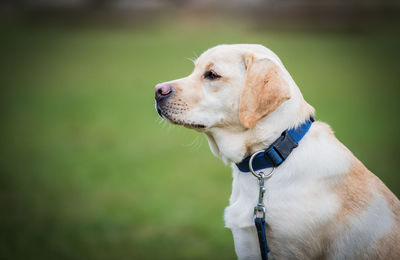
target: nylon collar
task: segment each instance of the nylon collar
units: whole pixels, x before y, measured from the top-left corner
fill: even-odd
[[[263,152],[257,154],[253,160],[253,164],[252,164],[254,171],[272,167],[276,167],[283,163],[285,159],[289,156],[293,149],[297,147],[299,142],[309,130],[311,126],[314,121],[313,115],[309,120],[307,120],[301,125],[296,128],[292,128],[283,132],[280,137],[276,140]],[[249,165],[249,161],[251,156],[248,156],[239,163],[235,163],[241,172],[250,172]]]

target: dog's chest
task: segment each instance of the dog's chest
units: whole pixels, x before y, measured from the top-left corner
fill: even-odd
[[[308,248],[309,250],[304,257],[312,256],[319,252],[321,247],[320,243],[324,240],[324,236],[328,236],[328,225],[337,211],[339,204],[335,195],[320,183],[314,180],[297,181],[283,186],[277,186],[267,185],[267,189],[264,202],[266,209],[267,235],[272,253],[277,252],[283,257],[290,258],[295,251],[297,256],[303,254],[304,248]],[[258,195],[257,184],[255,178],[249,175],[245,176],[234,176],[233,188],[229,206],[225,209],[225,216],[226,226],[231,228],[233,232],[238,232],[233,237],[239,237],[238,241],[246,240],[245,236],[254,239],[255,233],[253,228],[254,224],[253,209],[256,204]],[[246,229],[249,234],[243,235]]]

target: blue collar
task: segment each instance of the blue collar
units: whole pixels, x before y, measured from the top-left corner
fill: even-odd
[[[306,120],[303,124],[296,128],[289,129],[284,131],[281,136],[268,147],[265,151],[258,154],[254,157],[253,162],[253,167],[254,171],[255,171],[271,167],[277,167],[289,156],[293,149],[297,147],[299,142],[304,136],[308,131],[314,121],[313,115],[309,120]],[[249,161],[251,156],[248,156],[239,163],[235,163],[241,172],[250,172],[249,165]]]

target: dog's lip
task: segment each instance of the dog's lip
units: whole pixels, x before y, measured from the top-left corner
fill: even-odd
[[[205,125],[201,124],[181,124],[184,126],[189,128],[200,129],[205,129],[206,127]]]
[[[180,125],[188,128],[195,129],[205,129],[206,127],[205,125],[201,124],[194,123],[190,123],[183,121],[177,121],[170,118],[165,115],[162,116],[162,117],[173,124]]]

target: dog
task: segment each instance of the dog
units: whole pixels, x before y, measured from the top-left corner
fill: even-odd
[[[262,45],[248,44],[219,45],[204,52],[195,62],[194,71],[187,77],[159,84],[155,88],[156,109],[161,117],[171,123],[183,126],[204,133],[213,154],[232,166],[233,176],[232,193],[224,215],[226,227],[232,230],[236,253],[239,259],[261,259],[260,247],[254,222],[254,210],[259,194],[258,180],[252,174],[243,172],[237,166],[243,159],[269,147],[286,130],[298,127],[314,115],[314,108],[305,101],[298,87],[276,54]],[[334,135],[331,129],[326,123],[315,121],[298,144],[280,165],[264,171],[273,170],[273,175],[265,180],[265,192],[263,200],[266,211],[266,234],[270,250],[269,259],[400,259],[400,203],[397,197],[346,148]]]

